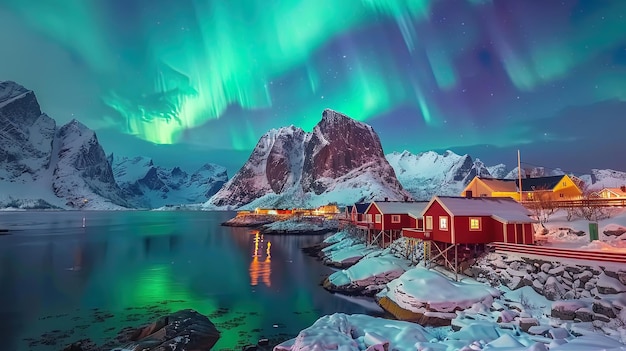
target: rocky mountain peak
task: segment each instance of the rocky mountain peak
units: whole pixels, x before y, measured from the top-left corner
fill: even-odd
[[[327,108],[322,114],[322,118],[311,133],[305,133],[299,128],[292,126],[270,131],[262,137],[246,163],[236,175],[211,199],[210,204],[218,206],[240,206],[262,198],[273,199],[272,205],[279,203],[287,206],[304,205],[296,202],[295,195],[305,202],[308,197],[322,199],[324,195],[338,188],[351,189],[352,195],[338,200],[343,203],[349,203],[361,200],[371,200],[377,197],[400,200],[411,196],[404,191],[396,178],[393,170],[385,158],[379,138],[370,126],[352,119],[345,115]],[[358,198],[354,198],[354,193],[359,193]]]

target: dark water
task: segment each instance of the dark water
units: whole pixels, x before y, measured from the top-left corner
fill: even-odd
[[[321,241],[322,236],[259,236],[248,229],[223,227],[218,224],[234,216],[232,212],[0,212],[0,229],[9,229],[11,234],[0,237],[0,350],[61,350],[65,344],[88,337],[101,344],[123,327],[140,325],[162,314],[185,308],[192,308],[210,317],[222,333],[222,337],[214,349],[236,350],[263,337],[287,339],[308,326],[322,315],[336,312],[357,313],[377,313],[370,306],[330,294],[319,286],[319,281],[332,270],[301,253],[300,248]]]

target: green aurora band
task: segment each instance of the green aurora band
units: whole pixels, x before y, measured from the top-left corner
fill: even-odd
[[[183,139],[185,131],[205,125],[209,121],[224,117],[229,110],[273,112],[279,122],[292,123],[309,131],[318,122],[322,104],[343,112],[358,120],[369,120],[403,106],[411,106],[420,112],[423,125],[442,132],[451,113],[465,114],[464,127],[475,125],[469,108],[459,101],[457,110],[448,109],[444,98],[455,99],[450,93],[460,89],[462,80],[469,75],[459,64],[459,57],[485,35],[477,30],[482,23],[509,80],[520,93],[540,91],[546,85],[558,82],[598,55],[623,41],[626,24],[622,17],[611,14],[625,11],[626,2],[612,2],[593,15],[578,19],[553,19],[550,13],[537,14],[538,18],[514,17],[518,30],[498,13],[496,1],[468,0],[460,4],[475,8],[480,15],[470,16],[461,23],[462,30],[453,33],[437,30],[431,11],[443,0],[276,0],[200,0],[143,2],[51,0],[28,1],[6,0],[0,6],[17,14],[31,27],[63,46],[100,77],[103,89],[101,99],[110,109],[109,115],[99,117],[111,126],[148,141],[159,144],[175,144]],[[258,125],[246,122],[228,126],[229,146],[236,150],[250,150],[258,140]],[[589,101],[624,97],[623,85],[610,74],[598,77],[603,84]],[[495,146],[526,140],[506,131],[493,138]],[[398,58],[397,44],[393,51],[387,45],[392,30],[404,47],[404,58]],[[555,29],[546,37],[546,25],[532,26],[538,21],[557,21]],[[354,37],[381,33],[369,41]],[[560,22],[577,20],[572,29]],[[478,130],[468,130],[465,135],[481,135]],[[514,6],[524,9],[529,4],[517,2]],[[451,141],[440,138],[439,144]],[[476,143],[474,136],[466,142]]]

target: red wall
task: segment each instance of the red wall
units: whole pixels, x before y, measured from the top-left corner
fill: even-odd
[[[480,216],[454,216],[455,240],[456,243],[467,244],[488,243],[493,241],[493,231],[495,227],[499,226],[497,221],[494,220],[490,217]],[[475,218],[480,217],[481,219],[481,230],[470,230],[470,218]]]
[[[505,225],[497,221],[493,221],[494,226],[493,224],[492,230],[493,234],[492,235],[492,240],[496,242],[501,242],[505,241],[504,234]]]
[[[400,230],[403,228],[416,228],[416,220],[412,217],[407,214],[385,214],[383,216],[384,226],[385,230]],[[392,215],[400,215],[400,223],[392,223]]]
[[[451,222],[450,217],[440,204],[435,200],[428,208],[424,214],[424,217],[429,216],[433,216],[433,226],[432,230],[427,230],[425,227],[425,221],[424,224],[424,231],[431,231],[431,240],[448,243],[452,243],[451,234]],[[449,227],[447,231],[443,231],[439,229],[439,216],[448,216],[448,227]]]
[[[376,214],[380,214],[380,212],[376,206],[372,203],[368,208],[363,217],[363,221],[367,221],[367,215],[371,214],[372,228],[379,230],[379,231],[382,230],[382,220],[381,218],[381,223],[376,223]]]

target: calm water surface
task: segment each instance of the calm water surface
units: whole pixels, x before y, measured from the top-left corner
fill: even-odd
[[[322,315],[337,312],[375,314],[379,312],[368,302],[347,299],[328,293],[319,286],[320,279],[333,271],[300,252],[300,247],[321,242],[322,236],[261,236],[246,228],[223,227],[219,224],[235,215],[231,212],[154,212],[134,211],[112,212],[0,212],[0,229],[9,229],[12,234],[0,236],[0,338],[3,350],[60,350],[66,344],[88,337],[101,344],[123,327],[140,325],[162,314],[186,308],[192,308],[208,316],[223,334],[215,349],[236,350],[263,337],[287,339],[307,327]]]

